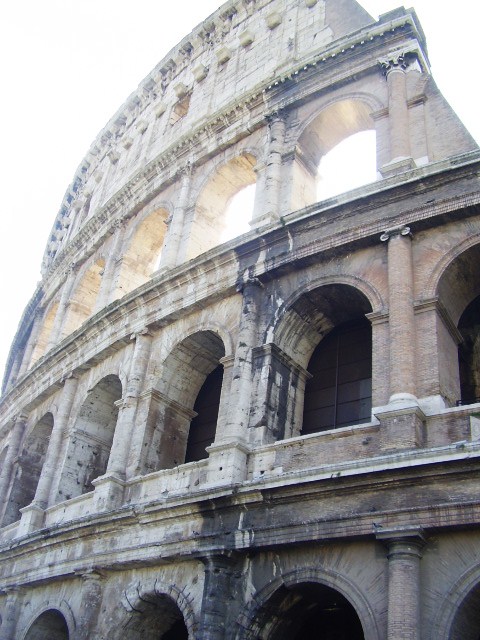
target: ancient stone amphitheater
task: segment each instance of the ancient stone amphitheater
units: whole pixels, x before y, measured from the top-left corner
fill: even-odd
[[[476,145],[437,89],[431,76],[423,31],[413,10],[397,9],[374,20],[355,0],[229,0],[167,55],[107,124],[78,168],[55,221],[45,253],[42,280],[23,316],[10,354],[0,406],[0,632],[1,640],[133,639],[340,640],[478,640],[480,633],[480,407],[479,342],[480,284],[480,155]],[[317,173],[320,159],[344,139],[363,130],[375,132],[377,181],[318,202]],[[225,242],[227,204],[247,185],[257,185],[246,232]]]

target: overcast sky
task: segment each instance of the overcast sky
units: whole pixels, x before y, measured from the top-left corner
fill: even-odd
[[[64,195],[78,166],[96,135],[140,82],[173,46],[219,6],[218,0],[185,0],[171,3],[163,0],[35,0],[7,1],[2,7],[0,46],[2,97],[0,101],[2,202],[0,244],[0,378],[19,319],[40,278],[40,266],[45,244]],[[440,88],[476,139],[480,142],[479,94],[476,49],[480,19],[480,4],[475,0],[457,0],[454,4],[440,0],[417,0],[414,4],[427,36],[432,71]],[[360,3],[375,17],[401,4],[394,0],[366,0]]]

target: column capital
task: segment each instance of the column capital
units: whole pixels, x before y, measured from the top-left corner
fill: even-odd
[[[242,279],[237,281],[236,286],[236,292],[242,293],[248,288],[253,287],[258,288],[263,290],[264,286],[260,279],[249,274],[247,276],[242,278]]]
[[[391,228],[384,231],[380,237],[381,242],[386,242],[392,238],[396,236],[408,236],[413,237],[411,231],[410,227],[406,225],[399,225],[401,226]]]
[[[426,538],[424,530],[420,527],[412,527],[384,529],[378,525],[374,525],[376,539],[383,542],[387,547],[388,551],[387,556],[390,558],[401,556],[415,556],[420,558],[422,555],[422,551],[426,543]]]
[[[285,120],[287,115],[287,111],[283,108],[280,108],[266,115],[265,118],[269,126],[270,126],[276,122],[282,121],[283,123]]]
[[[413,46],[409,48],[404,48],[390,52],[385,56],[378,59],[378,63],[380,66],[384,75],[388,78],[389,72],[396,71],[404,72],[414,70],[420,72],[429,70],[429,65],[423,53],[418,47]]]

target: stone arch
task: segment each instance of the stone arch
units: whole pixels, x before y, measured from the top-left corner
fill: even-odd
[[[225,345],[220,335],[214,331],[204,329],[188,335],[176,343],[163,363],[161,379],[159,381],[159,392],[152,397],[151,414],[157,416],[149,427],[148,439],[150,443],[147,464],[147,468],[154,469],[170,468],[177,465],[202,459],[208,456],[206,449],[214,440],[220,407],[223,382],[223,366],[221,361],[225,355]],[[195,409],[197,399],[206,393],[211,393],[210,408]]]
[[[296,142],[296,158],[293,193],[303,193],[303,207],[316,201],[318,171],[321,159],[325,156],[340,143],[350,137],[363,131],[375,131],[375,124],[371,114],[379,108],[378,100],[367,94],[361,94],[343,95],[328,101],[308,119],[304,125]],[[378,169],[379,162],[378,141],[377,144],[376,164]]]
[[[480,308],[480,242],[475,242],[462,242],[461,249],[457,246],[443,262],[444,267],[436,284],[435,297],[442,312],[442,322],[437,323],[437,345],[439,377],[439,384],[447,399],[452,403],[456,401],[468,404],[475,402],[480,395],[480,324],[477,319]]]
[[[60,610],[53,608],[48,608],[41,613],[30,623],[26,632],[21,640],[69,640],[70,634],[68,623],[66,617]]]
[[[75,423],[70,436],[60,484],[57,497],[57,502],[69,499],[84,494],[93,490],[92,481],[105,473],[113,440],[118,414],[118,403],[122,397],[122,384],[118,376],[112,374],[104,377],[88,391],[76,417]]]
[[[439,603],[438,614],[431,628],[429,636],[430,640],[477,640],[480,636],[480,565],[472,567],[463,574],[450,589],[446,595]]]
[[[186,640],[195,638],[196,626],[192,604],[189,600],[178,588],[155,581],[155,585],[150,589],[142,588],[138,585],[129,589],[124,594],[124,605],[128,612],[121,627],[114,636],[114,640],[171,640]]]
[[[58,312],[58,301],[53,301],[48,307],[44,316],[42,327],[39,333],[31,358],[30,367],[34,365],[47,351],[56,317]]]
[[[236,634],[236,640],[256,640],[260,637],[264,640],[276,640],[284,637],[293,639],[301,636],[282,635],[282,623],[288,623],[288,610],[289,600],[298,600],[307,596],[309,601],[307,605],[313,605],[315,601],[326,597],[329,603],[332,595],[338,594],[342,599],[342,604],[353,609],[361,627],[361,635],[347,636],[353,640],[368,638],[368,640],[380,640],[380,634],[373,610],[361,589],[355,585],[352,581],[336,572],[308,568],[290,572],[272,581],[256,594],[244,613],[237,620],[239,630]],[[302,606],[296,611],[302,616]],[[310,584],[313,588],[309,596]],[[308,589],[302,593],[304,585]],[[295,602],[290,602],[290,609]]]
[[[46,413],[33,427],[26,435],[24,442],[14,468],[14,477],[7,507],[2,525],[10,524],[20,519],[21,515],[20,510],[28,505],[33,501],[38,483],[45,459],[54,422],[52,413]]]
[[[371,418],[373,366],[372,327],[365,316],[373,311],[369,295],[365,295],[364,290],[372,292],[369,288],[353,286],[355,279],[346,278],[342,281],[326,278],[304,287],[282,305],[275,325],[267,334],[274,346],[263,350],[256,366],[258,385],[265,384],[264,380],[268,379],[268,384],[260,394],[266,396],[265,406],[271,408],[260,419],[266,421],[268,440],[276,440],[337,427],[369,422]],[[373,296],[376,304],[380,302],[379,296]]]
[[[101,280],[105,266],[105,259],[99,258],[93,262],[83,271],[83,275],[79,278],[71,296],[61,332],[62,338],[72,333],[77,329],[93,314],[95,305],[100,288]]]
[[[295,359],[301,366],[306,367],[313,349],[309,348],[310,340],[299,330],[296,335],[291,326],[292,321],[295,325],[304,320],[295,319],[292,313],[298,301],[302,297],[308,297],[310,293],[323,287],[330,287],[334,286],[345,287],[356,290],[364,300],[369,309],[366,313],[377,312],[385,308],[385,303],[379,291],[373,285],[358,277],[345,274],[332,277],[319,277],[309,280],[307,284],[299,286],[292,295],[287,298],[275,313],[265,333],[266,342],[272,341],[284,351]],[[319,340],[314,340],[315,345]],[[304,341],[305,345],[301,346]]]
[[[186,258],[191,259],[212,248],[222,242],[222,236],[225,226],[225,213],[229,203],[235,195],[245,187],[256,183],[256,174],[254,170],[256,163],[256,158],[251,152],[244,152],[216,166],[215,170],[208,177],[201,188],[196,201],[189,236]]]
[[[118,298],[140,286],[149,280],[153,272],[158,269],[161,254],[165,239],[167,228],[166,222],[169,215],[168,211],[162,207],[158,207],[143,216],[141,220],[136,223],[124,248],[115,291],[114,298]]]

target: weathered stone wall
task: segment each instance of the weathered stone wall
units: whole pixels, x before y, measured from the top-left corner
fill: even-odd
[[[322,623],[352,639],[478,638],[480,578],[477,557],[479,513],[477,481],[480,452],[479,404],[466,397],[458,348],[464,311],[479,296],[480,158],[476,146],[437,90],[430,75],[423,34],[413,11],[395,10],[375,22],[354,0],[264,0],[257,2],[227,2],[162,60],[101,132],[78,171],[57,218],[45,255],[42,281],[25,312],[11,352],[0,409],[0,639],[81,638],[296,638]],[[304,406],[312,356],[336,330],[362,322],[372,334],[372,366],[367,419],[304,433]],[[377,182],[319,203],[315,201],[319,159],[346,137],[366,129],[376,131]],[[248,233],[224,243],[222,238],[227,204],[244,186],[257,185]],[[354,406],[357,362],[347,353],[335,366],[335,413],[341,392]],[[217,417],[205,419],[196,402],[211,372],[223,370],[221,390],[212,402]],[[196,414],[214,429],[202,452],[185,463]]]

